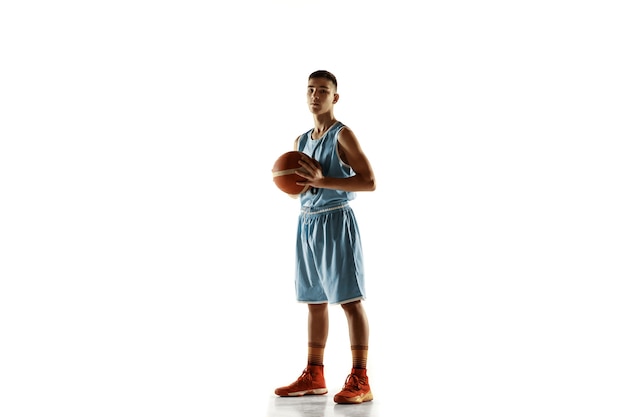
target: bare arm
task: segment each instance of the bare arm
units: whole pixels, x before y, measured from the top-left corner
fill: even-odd
[[[363,191],[375,191],[376,185],[373,170],[354,133],[349,128],[344,127],[339,134],[338,141],[338,147],[339,155],[344,162],[352,167],[355,174],[348,178],[340,178],[324,177],[320,165],[315,161],[307,156],[304,156],[300,163],[302,167],[297,173],[303,177],[303,181],[298,184],[319,188],[337,189],[350,192]]]

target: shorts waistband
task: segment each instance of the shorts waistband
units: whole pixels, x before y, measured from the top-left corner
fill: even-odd
[[[308,207],[301,207],[301,213],[303,214],[310,215],[323,213],[342,209],[349,206],[349,202],[345,202],[337,205],[335,205],[327,207],[312,208]]]

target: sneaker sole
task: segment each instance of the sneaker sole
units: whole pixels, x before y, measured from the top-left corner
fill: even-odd
[[[336,397],[335,396],[334,401],[339,404],[356,404],[364,402],[372,401],[373,399],[373,395],[371,391],[368,392],[354,397]]]
[[[292,392],[281,396],[287,396],[292,397],[308,395],[320,395],[327,394],[328,390],[325,388],[318,388],[320,389],[307,390],[295,392]]]

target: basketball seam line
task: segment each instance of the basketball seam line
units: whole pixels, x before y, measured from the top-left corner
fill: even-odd
[[[284,170],[273,172],[273,177],[280,176],[289,175],[293,174],[298,170],[296,169],[287,169],[289,170]]]

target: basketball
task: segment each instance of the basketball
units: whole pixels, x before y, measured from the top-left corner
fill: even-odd
[[[309,187],[307,186],[297,185],[296,182],[303,181],[302,177],[294,172],[301,167],[298,162],[302,157],[303,153],[296,151],[290,151],[283,154],[276,160],[272,169],[273,177],[274,182],[279,189],[284,192],[291,195],[297,195],[307,191]]]

